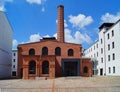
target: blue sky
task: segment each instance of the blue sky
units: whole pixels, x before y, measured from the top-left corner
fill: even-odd
[[[16,49],[17,45],[23,43],[39,41],[42,37],[55,36],[56,38],[57,28],[57,6],[60,5],[64,5],[65,29],[65,41],[68,42],[80,44],[82,44],[83,48],[87,48],[92,44],[98,39],[98,29],[100,25],[104,22],[116,22],[119,18],[120,20],[120,0],[0,0],[0,10],[5,11],[13,30],[13,49]]]

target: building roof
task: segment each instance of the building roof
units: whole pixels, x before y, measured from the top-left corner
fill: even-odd
[[[52,40],[56,40],[56,38],[54,37],[42,37],[44,38],[39,40],[41,41],[45,40],[43,41]]]
[[[114,25],[114,23],[104,23],[98,28],[101,29],[105,27],[112,27],[110,26]]]
[[[63,7],[64,9],[64,6],[62,5],[57,6],[59,7]]]
[[[21,46],[33,44],[43,44],[44,42],[48,43],[52,43],[55,42],[53,43],[63,44],[76,45],[78,45],[82,47],[81,44],[70,43],[64,42],[60,42],[55,39],[56,40],[42,40],[44,39],[40,40],[39,42],[33,42],[21,44],[18,44],[18,47]]]

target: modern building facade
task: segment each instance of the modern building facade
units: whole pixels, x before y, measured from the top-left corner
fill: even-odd
[[[58,28],[57,39],[53,37],[48,38],[44,38],[42,39],[38,42],[29,43],[23,44],[19,44],[18,47],[18,76],[23,78],[24,79],[34,79],[37,77],[43,77],[52,78],[64,76],[92,76],[92,63],[90,60],[90,58],[82,58],[82,47],[80,44],[76,44],[68,43],[64,42],[64,8],[61,4],[59,7],[58,5]]]
[[[12,61],[11,74],[12,77],[17,77],[17,73],[18,61],[18,55],[17,50],[12,50]]]
[[[96,76],[97,75],[107,75],[120,76],[120,50],[119,52],[120,48],[120,44],[119,46],[120,42],[120,20],[119,20],[115,23],[103,23],[99,28],[99,39],[90,47],[84,51],[85,56],[94,59],[92,60],[97,62]]]
[[[12,59],[12,36],[13,32],[8,20],[5,13],[1,11],[0,12],[0,78],[7,78],[11,76],[11,64],[12,62],[11,63]]]

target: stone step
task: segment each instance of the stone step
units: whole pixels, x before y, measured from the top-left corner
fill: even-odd
[[[80,79],[82,77],[80,76],[69,76],[65,77],[65,79]]]
[[[47,80],[47,78],[45,77],[36,77],[35,80]]]

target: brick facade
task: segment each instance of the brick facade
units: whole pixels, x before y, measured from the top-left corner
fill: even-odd
[[[66,43],[59,42],[56,40],[52,41],[50,40],[46,40],[44,41],[36,42],[32,43],[24,44],[18,46],[18,74],[19,78],[21,75],[23,79],[34,79],[36,77],[44,77],[53,78],[63,76],[65,76],[61,74],[63,74],[62,67],[62,59],[68,59],[70,61],[72,59],[78,59],[82,62],[80,62],[80,67],[79,67],[81,71],[80,70],[80,75],[83,76],[91,76],[92,74],[92,64],[90,60],[91,59],[82,59],[81,57],[82,49],[81,45],[76,44]],[[42,64],[44,61],[48,61],[49,63],[49,74],[42,74]],[[29,67],[30,67],[29,65],[30,61],[35,61],[36,63],[36,73],[34,74],[29,74]],[[61,55],[59,56],[55,55],[55,48],[57,48],[58,46],[61,50]],[[46,47],[48,48],[48,55],[42,55],[42,50],[45,46]],[[34,49],[35,51],[35,55],[29,55],[29,53],[30,49]],[[68,56],[68,52],[70,48],[71,49],[73,50],[73,56]],[[88,68],[88,72],[86,73],[84,73],[84,67],[87,67]],[[21,70],[23,70],[23,76],[20,74],[22,73]]]
[[[52,37],[53,38],[44,38],[39,41],[40,42],[35,42],[31,43],[23,44],[18,45],[18,76],[24,79],[34,79],[37,77],[41,77],[52,78],[64,76],[92,76],[92,62],[88,59],[82,58],[82,46],[79,44],[65,43],[64,40],[64,10],[63,6],[60,5],[58,8],[58,38],[56,39]]]

